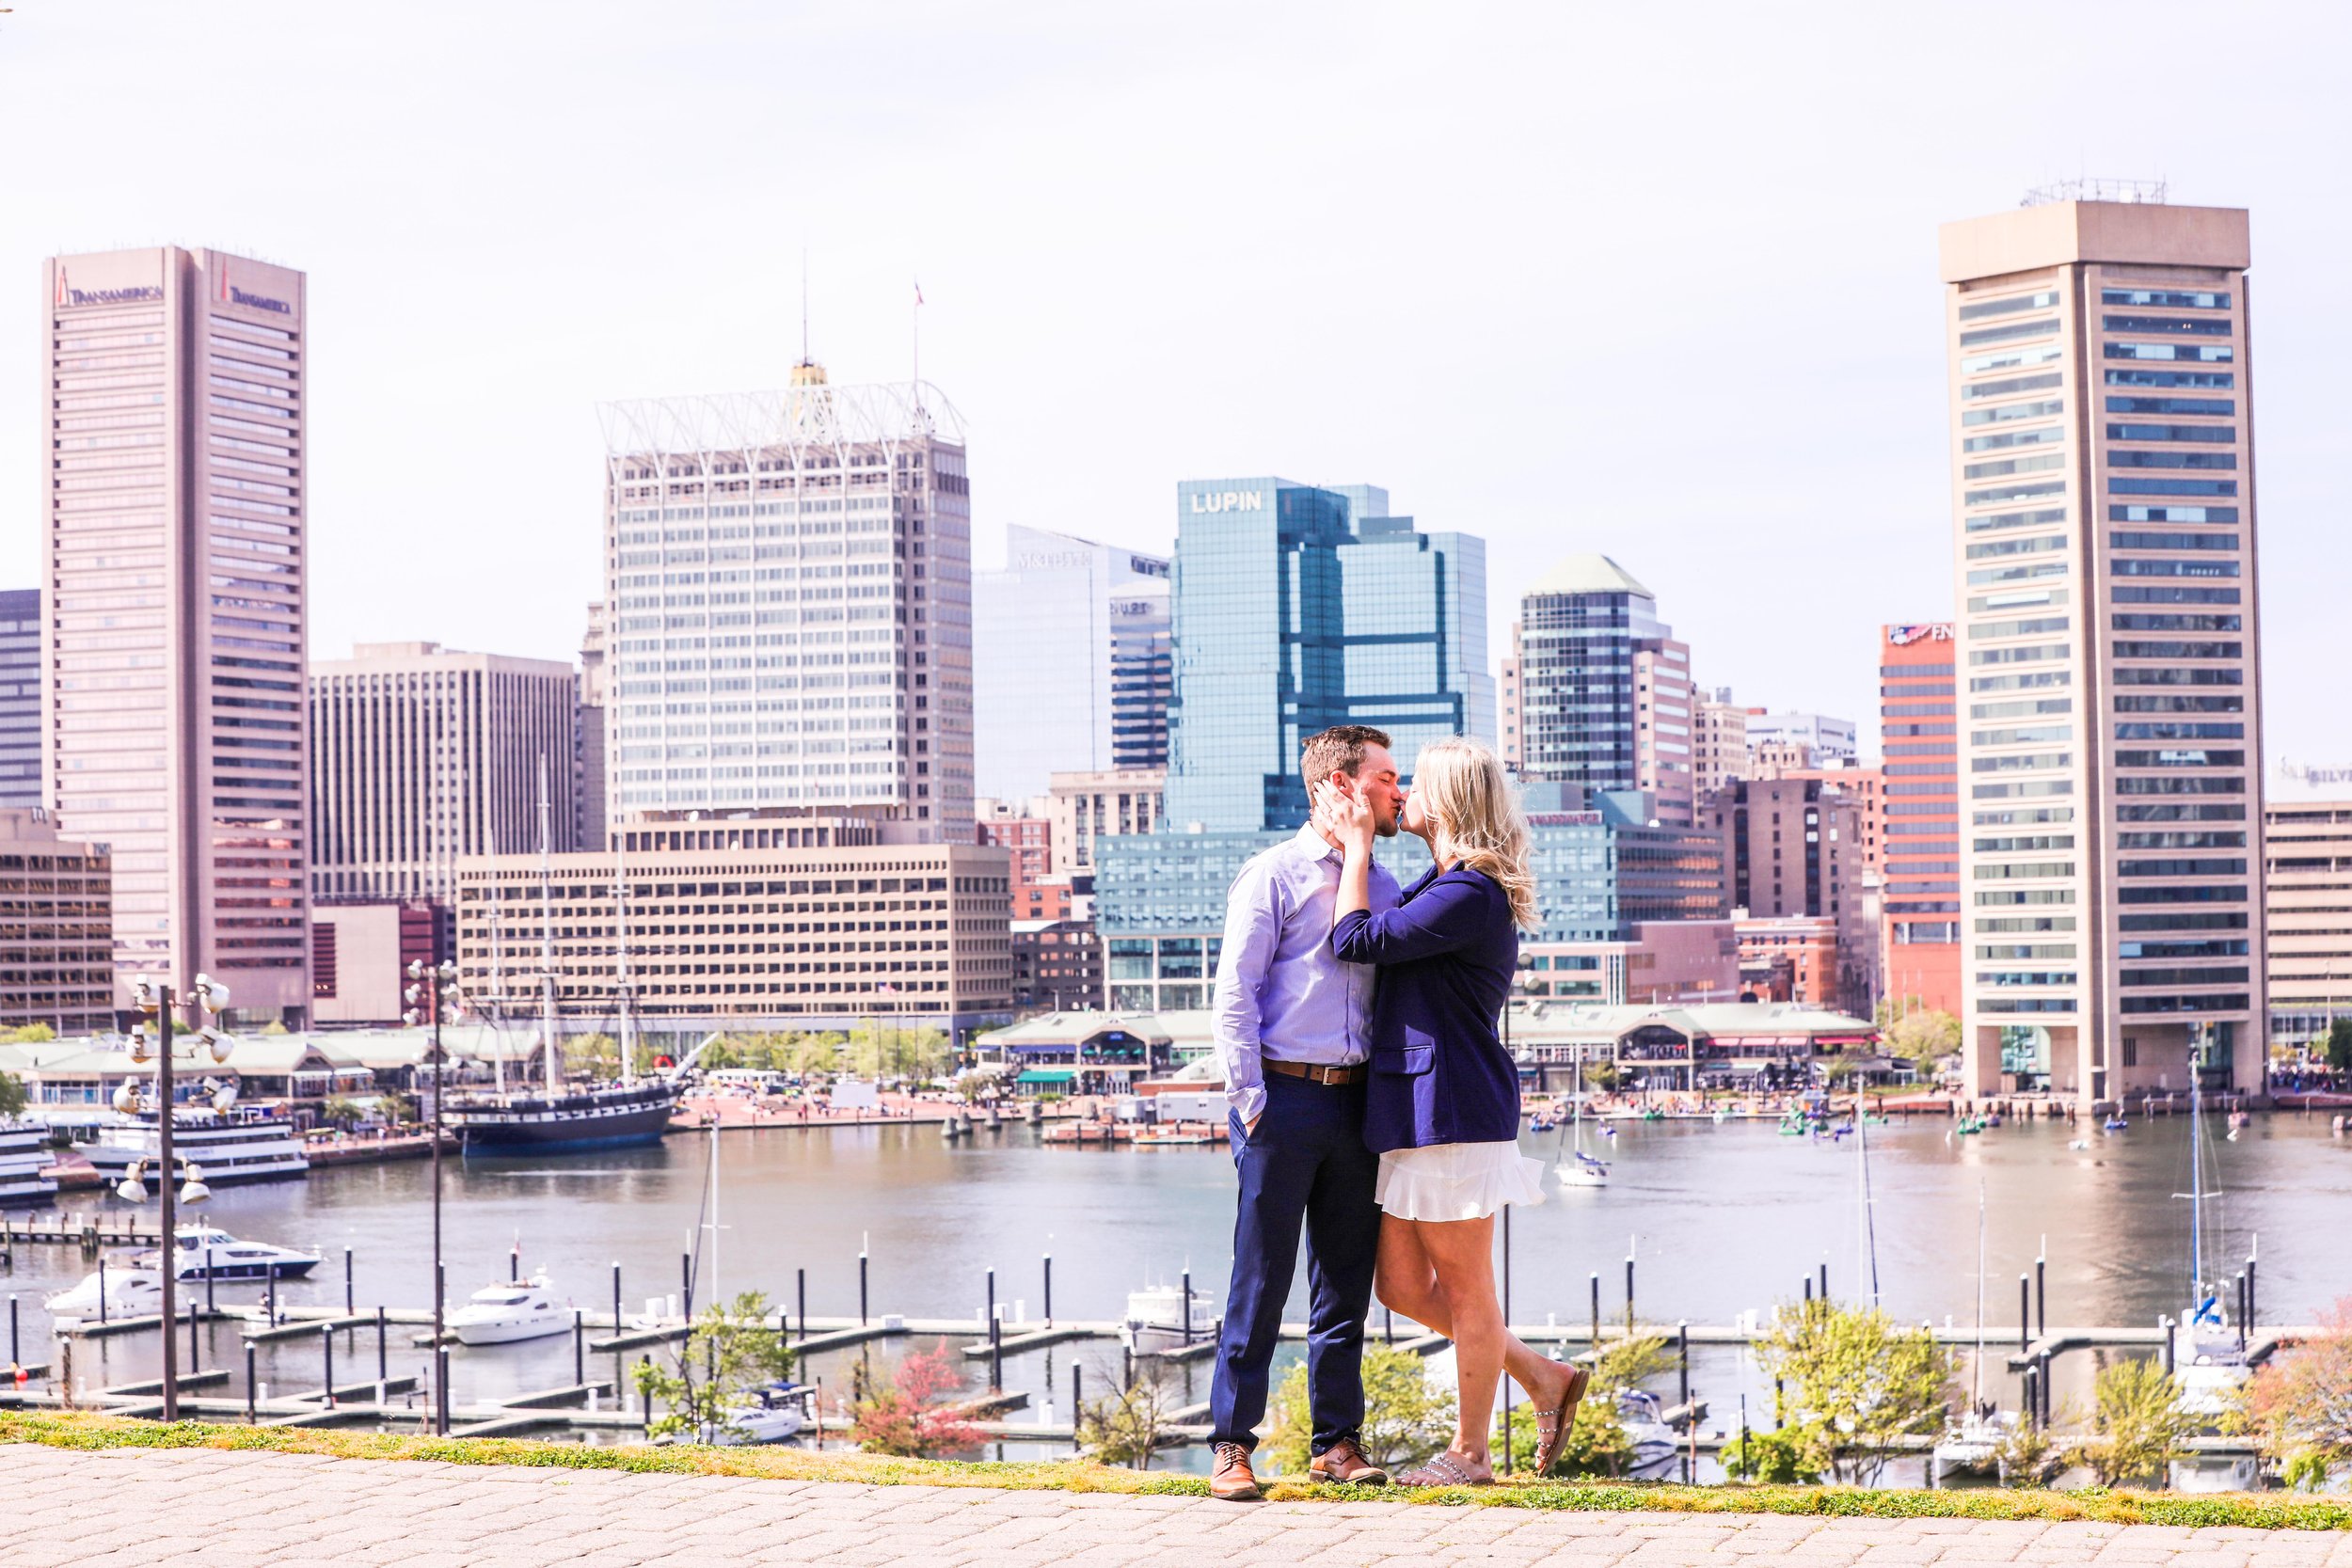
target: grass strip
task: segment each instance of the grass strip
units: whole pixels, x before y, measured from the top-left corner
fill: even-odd
[[[1108,1467],[1089,1462],[976,1463],[914,1460],[840,1449],[634,1445],[608,1447],[508,1438],[465,1438],[190,1422],[164,1423],[87,1414],[0,1411],[0,1441],[77,1449],[191,1449],[270,1451],[349,1458],[858,1483],[1206,1497],[1205,1477]],[[1331,1486],[1276,1479],[1266,1487],[1269,1499],[1288,1501],[1405,1501],[1422,1505],[1513,1507],[1571,1511],[2082,1522],[2352,1531],[2352,1501],[2289,1494],[2238,1494],[2189,1497],[2170,1493],[2093,1488],[2062,1492],[2003,1489],[1918,1490],[1806,1486],[1692,1486],[1582,1481],[1511,1481],[1492,1486],[1413,1490]]]

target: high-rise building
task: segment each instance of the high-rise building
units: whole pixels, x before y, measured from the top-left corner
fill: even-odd
[[[1499,662],[1498,685],[1499,752],[1507,771],[1514,777],[1521,776],[1525,766],[1523,662],[1520,644],[1521,627],[1516,621],[1509,629],[1509,648]]]
[[[1790,711],[1778,713],[1750,708],[1743,722],[1751,761],[1787,768],[1825,768],[1858,760],[1858,726],[1854,721],[1819,714]]]
[[[1747,721],[1750,709],[1733,703],[1730,688],[1721,688],[1695,702],[1693,713],[1692,775],[1694,798],[1701,799],[1721,789],[1736,779],[1748,776]]]
[[[45,813],[30,808],[0,807],[0,1030],[44,1023],[59,1036],[110,1031],[117,1022],[113,925],[110,913],[111,871],[107,846],[62,839]]]
[[[1168,559],[1055,532],[1016,526],[1009,528],[1006,566],[976,575],[974,585],[975,743],[977,787],[982,795],[1017,798],[1042,792],[1054,771],[1165,767],[1168,759],[1168,707],[1174,682]]]
[[[2277,1046],[2306,1046],[2324,1041],[2336,1020],[2352,1018],[2352,922],[2344,917],[2352,908],[2352,768],[2315,768],[2281,761],[2265,804],[2265,847],[2270,1040]]]
[[[1652,797],[1652,816],[1666,825],[1688,826],[1693,821],[1692,758],[1693,697],[1687,649],[1658,618],[1655,595],[1606,555],[1568,556],[1528,589],[1513,637],[1519,693],[1519,772],[1527,779],[1570,784],[1602,794],[1642,789]]]
[[[310,793],[315,839],[310,884],[314,903],[429,901],[452,909],[457,859],[469,855],[537,853],[543,838],[555,853],[576,849],[576,674],[567,663],[455,650],[420,641],[358,645],[349,659],[315,661],[310,676],[312,760]]]
[[[39,589],[0,590],[0,809],[35,809],[42,804],[41,752],[41,669],[42,626]]]
[[[1163,814],[1166,769],[1152,768],[1085,772],[1057,772],[1050,777],[1046,812],[1051,827],[1052,873],[1058,877],[1091,876],[1095,867],[1094,846],[1102,837],[1152,832]]]
[[[2254,1092],[2262,1085],[2266,1010],[2261,869],[2249,837],[2263,819],[2247,213],[2163,205],[2160,189],[2076,185],[2034,196],[2023,209],[1944,226],[1940,242],[1950,359],[1956,568],[1963,584],[1954,668],[1966,681],[1959,758],[1969,820],[1959,841],[1966,921],[1964,1055],[1971,1093],[2042,1087],[2090,1105],[2184,1082],[2193,1055],[2209,1085]]]
[[[1831,944],[1835,955],[1836,1002],[1850,1011],[1868,1012],[1877,973],[1878,910],[1865,863],[1865,800],[1859,790],[1851,791],[1819,777],[1737,781],[1701,804],[1703,818],[1724,842],[1727,896],[1735,920],[1758,922],[1809,919],[1821,924],[1818,940]]]
[[[609,626],[604,601],[590,604],[581,643],[577,681],[576,759],[572,843],[581,850],[603,847],[607,832],[607,710],[610,703]]]
[[[1470,534],[1417,531],[1412,517],[1390,515],[1386,490],[1364,485],[1319,488],[1274,478],[1185,481],[1179,484],[1173,619],[1178,655],[1166,809],[1170,822],[1212,832],[1276,833],[1303,824],[1309,808],[1298,768],[1304,738],[1335,723],[1368,723],[1391,734],[1401,768],[1429,740],[1463,734],[1492,742],[1496,699],[1486,649],[1485,540]]]
[[[61,832],[112,847],[115,967],[125,1003],[130,980],[150,975],[186,985],[201,971],[229,985],[235,1022],[301,1022],[310,995],[305,801],[306,410],[309,360],[303,273],[215,251],[158,247],[51,258],[44,280],[46,438],[44,779]]]
[[[1961,1015],[1962,921],[1954,629],[1948,621],[1883,626],[1879,667],[1883,759],[1880,806],[1883,991],[1897,1003]]]
[[[614,824],[635,813],[760,808],[868,816],[896,842],[970,842],[973,825],[973,692],[969,490],[961,420],[936,388],[921,384],[832,387],[820,366],[803,360],[785,391],[618,403],[601,408],[607,448],[606,599],[611,626],[607,809]]]

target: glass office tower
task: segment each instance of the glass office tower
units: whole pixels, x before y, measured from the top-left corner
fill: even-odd
[[[1486,654],[1484,541],[1471,535],[1419,532],[1410,518],[1388,515],[1386,491],[1373,486],[1321,488],[1264,476],[1180,483],[1173,622],[1177,652],[1167,818],[1181,830],[1256,833],[1295,829],[1308,812],[1297,765],[1304,737],[1336,723],[1365,723],[1390,731],[1404,767],[1426,741],[1461,733],[1494,740],[1494,689]]]

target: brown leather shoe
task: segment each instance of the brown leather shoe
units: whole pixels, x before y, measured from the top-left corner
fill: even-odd
[[[1371,1463],[1353,1440],[1343,1438],[1310,1461],[1309,1475],[1313,1481],[1363,1485],[1386,1485],[1390,1480],[1388,1472]]]
[[[1216,1444],[1210,1485],[1211,1496],[1220,1500],[1240,1502],[1259,1499],[1262,1495],[1252,1468],[1250,1451],[1239,1443]]]

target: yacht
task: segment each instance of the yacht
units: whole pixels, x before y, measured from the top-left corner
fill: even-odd
[[[2203,1260],[2206,1231],[2205,1204],[2223,1196],[2206,1185],[2202,1094],[2200,1066],[2193,1050],[2188,1064],[2190,1093],[2190,1193],[2182,1196],[2191,1203],[2189,1291],[2190,1307],[2173,1331],[2173,1369],[2182,1388],[2180,1409],[2196,1416],[2217,1420],[2235,1405],[2236,1391],[2252,1375],[2246,1348],[2246,1324],[2231,1325],[2220,1304],[2220,1289],[2206,1278]]]
[[[1660,1480],[1671,1472],[1681,1451],[1680,1439],[1665,1419],[1661,1402],[1656,1395],[1641,1389],[1624,1389],[1617,1396],[1617,1413],[1630,1449],[1625,1475],[1632,1479]]]
[[[667,1077],[628,1083],[560,1087],[555,1094],[477,1094],[452,1098],[442,1114],[468,1153],[566,1153],[652,1145],[662,1139],[683,1089]]]
[[[173,1132],[174,1153],[200,1166],[206,1182],[215,1187],[264,1180],[307,1176],[310,1165],[299,1136],[289,1120],[258,1113],[195,1110],[183,1106],[174,1117]],[[84,1150],[109,1188],[119,1181],[133,1160],[145,1161],[151,1181],[158,1164],[160,1133],[154,1111],[122,1117],[100,1127],[97,1141]]]
[[[1191,1293],[1190,1333],[1186,1334],[1184,1291],[1178,1286],[1161,1286],[1130,1292],[1120,1332],[1121,1343],[1131,1351],[1159,1351],[1214,1340],[1219,1330],[1211,1294],[1196,1288]]]
[[[43,1204],[53,1199],[57,1188],[49,1169],[51,1157],[47,1143],[50,1130],[41,1123],[26,1121],[0,1121],[0,1206],[18,1204]]]
[[[1991,1408],[1989,1403],[1970,1409],[1936,1441],[1931,1455],[1931,1483],[1939,1485],[1956,1475],[1985,1476],[1998,1472],[2000,1445],[2010,1432],[2010,1420],[2006,1415]]]
[[[503,1283],[475,1291],[467,1305],[446,1314],[447,1331],[462,1344],[471,1346],[510,1342],[567,1332],[573,1325],[573,1314],[568,1307],[556,1302],[543,1273],[527,1281]]]
[[[779,1443],[792,1439],[812,1422],[808,1405],[817,1391],[811,1386],[779,1379],[755,1391],[750,1403],[727,1406],[722,1426],[703,1428],[691,1441],[716,1446],[739,1446]],[[668,1436],[656,1440],[658,1445],[667,1445],[691,1439]]]
[[[46,1296],[44,1306],[56,1323],[64,1324],[103,1318],[110,1319],[157,1315],[161,1311],[162,1279],[153,1268],[109,1267],[91,1273],[72,1289]]]
[[[175,1277],[185,1280],[219,1280],[293,1278],[304,1276],[322,1260],[319,1255],[263,1243],[242,1241],[223,1231],[204,1226],[185,1226],[176,1231]],[[152,1269],[160,1265],[155,1252],[143,1253],[136,1260],[141,1267]]]

